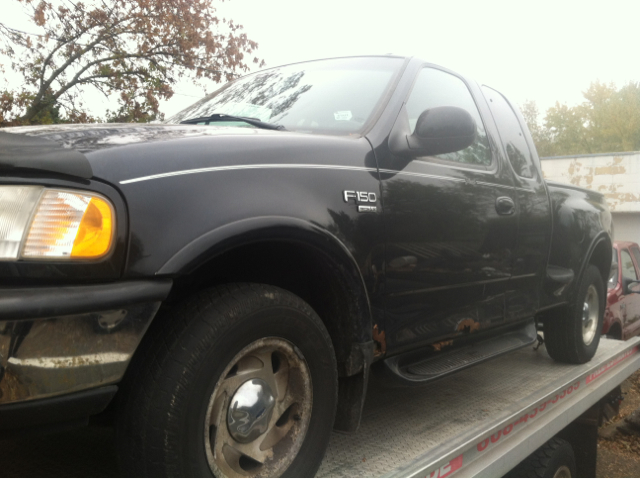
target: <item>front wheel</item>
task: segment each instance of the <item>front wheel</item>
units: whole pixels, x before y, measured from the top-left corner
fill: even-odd
[[[576,299],[573,305],[569,307],[565,314],[554,314],[544,319],[544,340],[549,355],[554,359],[559,361],[577,364],[586,363],[594,356],[598,346],[603,323],[605,304],[605,293],[604,284],[598,268],[593,265],[588,265],[583,275],[577,290]]]
[[[327,446],[334,419],[337,396],[337,369],[331,340],[323,324],[312,308],[295,295],[276,287],[252,284],[226,286],[207,291],[164,314],[142,352],[131,366],[134,370],[121,389],[118,431],[121,465],[127,475],[148,476],[188,476],[245,477],[312,476],[318,468]]]

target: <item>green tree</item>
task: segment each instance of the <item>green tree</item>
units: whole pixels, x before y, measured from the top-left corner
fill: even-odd
[[[571,154],[579,152],[584,153],[593,153],[592,140],[587,129],[588,119],[588,110],[582,105],[572,107],[556,102],[555,106],[552,107],[547,110],[544,121],[544,129],[550,140],[550,151],[554,156]]]
[[[537,107],[534,102],[526,102],[522,108],[523,115],[530,129],[540,156],[552,156],[630,151],[640,151],[640,83],[630,82],[618,89],[614,84],[607,84],[597,81],[592,83],[583,94],[585,101],[573,107],[558,102],[547,110],[542,124],[540,124]]]
[[[520,108],[522,115],[528,126],[534,141],[539,156],[551,156],[553,153],[550,132],[539,123],[539,111],[536,102],[528,99]]]
[[[64,0],[12,0],[22,3],[39,34],[25,33],[0,22],[0,54],[9,59],[11,68],[23,76],[22,88],[5,92],[0,99],[1,124],[25,124],[60,121],[61,109],[67,121],[92,120],[79,100],[86,88],[93,88],[107,96],[118,93],[119,109],[110,116],[137,121],[146,121],[159,115],[158,102],[173,96],[173,86],[184,76],[196,82],[231,80],[238,72],[247,71],[250,62],[264,64],[257,57],[249,58],[258,45],[247,37],[240,25],[216,15],[212,0],[103,0],[87,3]]]
[[[635,151],[640,149],[640,84],[631,82],[617,90],[613,84],[606,85],[595,81],[583,95],[587,99],[588,117],[587,131],[593,139],[595,152]]]

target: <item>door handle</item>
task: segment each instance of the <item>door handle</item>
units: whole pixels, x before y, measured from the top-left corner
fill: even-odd
[[[512,215],[515,211],[515,204],[513,200],[509,197],[497,197],[495,205],[496,210],[499,215]]]

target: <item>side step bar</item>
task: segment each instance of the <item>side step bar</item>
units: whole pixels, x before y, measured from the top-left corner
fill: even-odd
[[[385,376],[385,381],[391,381],[394,385],[405,386],[417,385],[431,381],[487,360],[508,352],[522,348],[532,344],[536,341],[537,334],[535,325],[533,321],[521,328],[505,334],[470,345],[464,346],[441,353],[430,351],[424,357],[416,357],[415,353],[397,356],[384,360],[381,373]]]

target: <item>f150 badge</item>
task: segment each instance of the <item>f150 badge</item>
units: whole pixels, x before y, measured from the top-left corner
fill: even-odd
[[[373,192],[356,191],[350,190],[344,190],[343,195],[344,200],[347,204],[352,198],[358,207],[358,212],[377,212],[377,208],[376,204],[377,200],[376,194]],[[360,204],[362,203],[370,203],[368,204]]]

